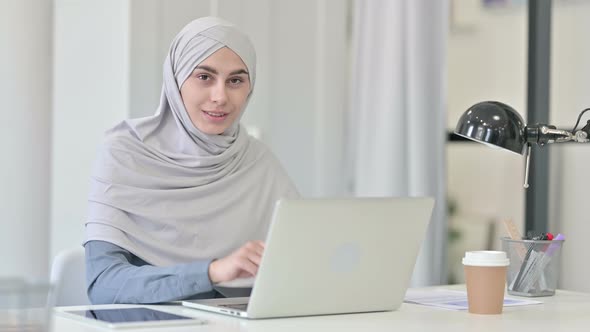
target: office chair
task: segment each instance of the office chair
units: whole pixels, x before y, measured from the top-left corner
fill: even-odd
[[[50,280],[54,287],[55,296],[54,299],[56,306],[89,305],[90,303],[86,293],[85,264],[85,252],[84,248],[80,246],[75,248],[67,249],[60,252],[56,255],[52,264]]]

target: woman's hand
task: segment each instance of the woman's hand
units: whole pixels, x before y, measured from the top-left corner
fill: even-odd
[[[264,249],[264,242],[260,241],[250,241],[227,256],[212,262],[209,267],[209,277],[212,283],[216,283],[228,281],[238,278],[256,276],[261,260]]]

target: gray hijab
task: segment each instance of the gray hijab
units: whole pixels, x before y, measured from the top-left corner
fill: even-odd
[[[163,85],[159,108],[154,116],[124,121],[107,131],[91,177],[86,235],[86,241],[98,240],[111,242],[129,251],[153,265],[165,266],[197,260],[223,257],[246,242],[265,238],[274,205],[279,198],[296,198],[298,193],[276,158],[262,143],[249,136],[237,120],[222,135],[208,135],[197,129],[190,120],[180,95],[180,87],[197,65],[220,48],[227,47],[240,56],[248,70],[252,89],[255,82],[255,51],[249,39],[230,23],[214,17],[207,17],[193,21],[183,28],[173,41],[163,67]]]

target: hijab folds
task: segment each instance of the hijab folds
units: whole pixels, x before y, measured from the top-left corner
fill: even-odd
[[[255,82],[255,52],[249,38],[229,23],[213,16],[194,20],[181,30],[172,43],[163,67],[163,86],[159,106],[155,116],[126,120],[107,131],[91,177],[88,212],[86,224],[86,241],[99,240],[113,243],[131,252],[151,264],[158,266],[165,266],[197,260],[223,257],[250,240],[265,239],[273,208],[278,198],[298,198],[297,191],[273,154],[260,142],[249,136],[237,120],[221,135],[211,135],[201,132],[191,122],[180,95],[180,88],[198,64],[221,48],[227,47],[237,54],[247,67],[252,90]]]

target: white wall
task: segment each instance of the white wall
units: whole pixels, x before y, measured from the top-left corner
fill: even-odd
[[[341,195],[345,193],[345,178],[343,174],[344,126],[346,117],[348,56],[347,43],[347,3],[340,0],[273,1],[270,15],[267,50],[269,63],[260,65],[269,67],[269,90],[260,92],[255,98],[268,98],[269,106],[266,112],[271,122],[263,130],[263,140],[270,145],[296,183],[302,194],[306,196]],[[247,125],[250,119],[245,119]]]
[[[452,20],[449,39],[448,54],[449,87],[448,104],[448,127],[454,129],[459,118],[466,109],[477,102],[485,100],[500,100],[512,106],[524,116],[526,115],[527,31],[526,6],[521,6],[508,10],[485,10],[480,7],[469,14],[471,24],[462,24]],[[454,3],[459,5],[462,1],[479,2],[476,0],[461,0]]]
[[[162,83],[162,73],[163,63],[169,49],[170,44],[173,38],[181,28],[193,19],[202,16],[210,15],[211,1],[177,0],[130,0],[130,10],[126,19],[129,25],[129,80],[128,84],[129,94],[129,112],[128,116],[132,118],[148,116],[154,114],[159,102]]]
[[[504,9],[485,9],[478,7],[462,20],[449,37],[449,112],[448,127],[453,129],[460,115],[473,103],[484,100],[499,100],[511,105],[526,118],[526,98],[527,14],[525,5],[515,5]],[[455,143],[448,146],[449,176],[449,194],[458,200],[461,216],[455,219],[478,221],[511,217],[524,229],[524,221],[523,158],[516,155],[471,144]],[[552,150],[550,216],[550,231],[565,233],[567,240],[564,249],[561,287],[579,290],[590,291],[590,285],[586,282],[590,269],[584,262],[590,260],[590,251],[584,249],[585,237],[590,231],[590,224],[583,207],[587,184],[590,180],[587,170],[590,162],[590,144],[577,146],[560,144],[548,147]],[[585,32],[590,30],[590,22],[586,19],[590,13],[590,1],[554,1],[552,34],[551,111],[549,122],[565,129],[571,128],[581,110],[590,106],[590,48]]]
[[[105,130],[128,116],[129,102],[129,0],[55,0],[54,50],[54,81],[52,154],[51,221],[51,258],[60,250],[82,244],[83,239],[89,176],[97,146]]]
[[[0,223],[0,276],[27,276],[37,278],[46,276],[48,266],[48,250],[50,162],[51,72],[51,1],[21,0],[2,2],[0,13],[0,83],[1,116],[4,122],[0,131],[0,149],[2,153],[0,168],[0,182],[2,186],[0,193],[0,209],[2,216]]]
[[[453,131],[458,120],[465,110],[479,101],[496,100],[508,103],[526,117],[526,94],[527,22],[526,6],[516,6],[503,9],[484,9],[479,0],[454,0],[452,9],[448,51],[448,128]],[[512,219],[520,229],[524,229],[524,210],[525,192],[522,186],[524,179],[524,159],[514,153],[491,149],[481,144],[457,142],[447,144],[448,179],[448,198],[457,203],[457,214],[449,218],[449,227],[460,232],[461,237],[449,243],[449,270],[456,282],[463,282],[461,258],[465,250],[479,250],[488,245],[487,236],[480,233],[488,231],[491,224],[497,225],[493,243],[495,249],[500,249],[499,236],[504,236],[502,225],[496,223],[503,219]]]
[[[590,251],[587,247],[587,234],[590,234],[590,219],[585,205],[587,200],[590,181],[590,144],[567,144],[569,145],[552,146],[552,164],[551,175],[552,179],[551,214],[553,228],[566,236],[566,242],[563,249],[563,261],[561,279],[561,288],[590,291],[588,280],[590,273]],[[571,129],[582,109],[590,107],[590,45],[587,33],[590,29],[590,1],[576,1],[572,3],[556,6],[553,18],[552,40],[551,103],[551,122],[563,128]],[[588,111],[581,121],[582,125],[590,118]]]

